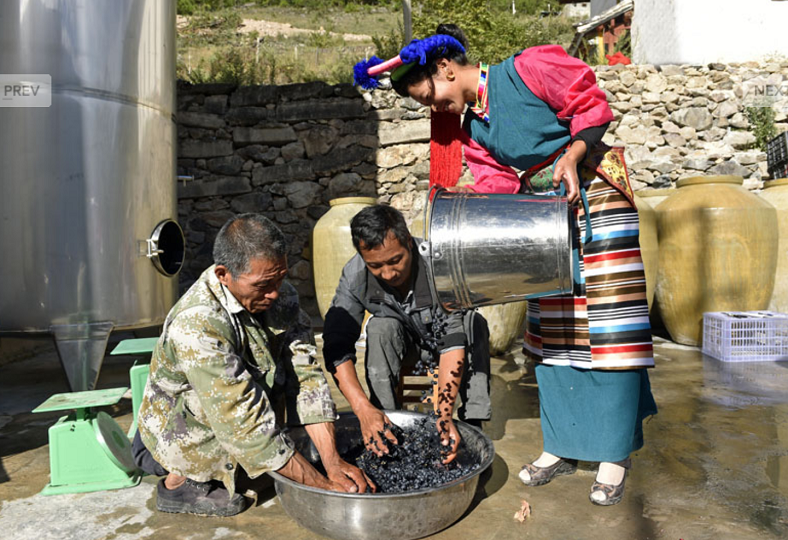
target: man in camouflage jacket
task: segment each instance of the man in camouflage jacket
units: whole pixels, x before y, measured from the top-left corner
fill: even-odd
[[[287,272],[286,247],[282,233],[270,221],[260,215],[248,214],[230,220],[220,231],[213,250],[216,264],[207,269],[170,311],[152,357],[150,375],[139,414],[139,436],[134,445],[137,462],[146,472],[169,473],[158,487],[157,507],[163,511],[229,516],[244,510],[246,500],[235,492],[235,477],[239,464],[252,479],[268,471],[276,471],[299,482],[321,488],[348,491],[366,490],[367,484],[362,472],[340,459],[335,448],[333,425],[337,412],[320,365],[316,362],[314,341],[309,319],[299,308],[297,292],[283,280]],[[296,450],[280,426],[284,415],[289,425],[304,425],[319,451],[329,478],[323,477]]]

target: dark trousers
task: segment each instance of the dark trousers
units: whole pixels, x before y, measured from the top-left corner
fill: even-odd
[[[414,340],[398,319],[376,316],[369,319],[366,329],[367,336],[365,361],[366,377],[371,396],[371,401],[376,407],[389,410],[400,409],[402,405],[397,398],[397,389],[403,365],[411,366],[417,362],[419,355],[430,355],[429,351],[423,351]],[[459,392],[462,402],[458,415],[461,420],[489,420],[491,413],[491,406],[489,384],[490,365],[489,344],[489,333],[486,320],[478,313],[471,311],[466,314],[464,322],[465,330],[470,342],[466,349],[464,370]]]
[[[132,445],[132,453],[135,464],[144,472],[149,475],[158,476],[164,476],[170,473],[160,464],[155,460],[150,452],[145,446],[140,437],[139,430],[136,431]]]

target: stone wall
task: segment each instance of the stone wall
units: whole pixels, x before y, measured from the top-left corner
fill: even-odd
[[[417,103],[388,91],[361,94],[351,85],[329,86],[320,82],[284,86],[236,87],[229,85],[178,85],[178,187],[179,219],[187,238],[186,264],[180,276],[182,290],[189,286],[212,261],[212,243],[221,225],[238,212],[261,212],[275,221],[290,239],[290,281],[297,287],[305,306],[312,314],[317,313],[312,282],[309,241],[314,224],[329,208],[329,200],[345,196],[374,196],[397,207],[410,216],[421,203],[428,184],[429,121],[425,110]]]
[[[605,92],[615,117],[604,139],[608,144],[625,144],[627,161],[634,189],[670,187],[677,179],[688,176],[720,174],[733,174],[745,177],[745,185],[751,189],[761,187],[763,178],[767,178],[766,154],[751,147],[755,141],[745,114],[745,105],[758,103],[760,90],[779,93],[775,106],[778,131],[788,131],[788,62],[761,65],[756,63],[700,66],[663,66],[656,68],[652,65],[599,67],[596,71],[599,84]]]
[[[404,211],[409,220],[421,209],[428,184],[429,162],[429,112],[411,99],[403,99],[390,90],[361,92],[349,85],[329,86],[320,82],[282,86],[238,87],[230,85],[178,85],[178,175],[194,178],[178,182],[179,218],[187,237],[187,261],[180,277],[183,290],[212,262],[211,249],[217,230],[229,217],[242,212],[262,212],[278,223],[290,240],[290,280],[297,287],[307,310],[316,315],[310,258],[310,233],[317,220],[328,210],[330,199],[345,196],[371,195]],[[783,85],[788,78],[788,63],[657,67],[647,65],[600,67],[595,70],[616,117],[605,138],[607,143],[625,143],[634,189],[666,188],[682,177],[703,174],[737,174],[745,177],[750,188],[758,188],[766,174],[766,154],[749,148],[754,140],[743,111],[747,81]],[[777,118],[781,130],[788,130],[784,106]],[[467,169],[463,181],[471,181]]]

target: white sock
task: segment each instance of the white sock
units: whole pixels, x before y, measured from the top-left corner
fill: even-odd
[[[624,479],[626,468],[617,464],[608,462],[601,462],[596,479],[597,482],[613,485],[619,485]]]
[[[554,455],[547,452],[543,452],[541,456],[537,460],[533,462],[534,465],[540,467],[547,467],[553,465],[562,458]]]
[[[546,467],[555,464],[560,458],[544,451],[543,453],[533,464],[539,467]],[[531,477],[526,468],[520,471],[518,476],[522,481],[527,482],[531,481]]]

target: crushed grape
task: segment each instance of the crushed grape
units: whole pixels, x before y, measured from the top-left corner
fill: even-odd
[[[431,415],[419,420],[413,425],[404,429],[390,424],[386,426],[397,437],[399,444],[393,445],[383,438],[388,444],[389,453],[379,457],[367,449],[355,456],[349,455],[344,457],[364,471],[376,485],[378,493],[400,493],[435,487],[448,483],[465,476],[479,468],[479,463],[463,463],[458,459],[448,464],[442,464],[446,450],[441,444],[435,421],[435,416]]]

